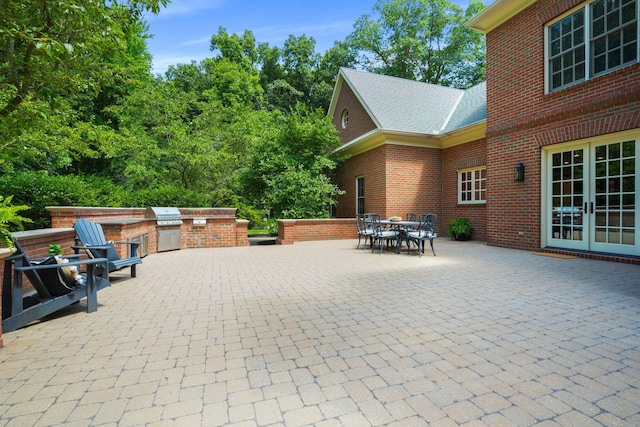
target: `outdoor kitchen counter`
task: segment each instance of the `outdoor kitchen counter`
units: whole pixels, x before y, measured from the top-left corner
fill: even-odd
[[[148,221],[153,221],[152,219],[142,218],[131,218],[129,219],[116,219],[102,220],[98,219],[93,221],[102,225],[123,225],[134,224],[143,222]]]

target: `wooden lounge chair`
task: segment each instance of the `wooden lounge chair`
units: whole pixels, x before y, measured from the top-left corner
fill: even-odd
[[[107,242],[101,225],[84,219],[79,219],[74,225],[74,229],[77,235],[75,250],[85,250],[88,255],[93,258],[100,257],[102,253],[106,250],[106,257],[108,260],[108,268],[110,273],[124,268],[131,267],[131,277],[136,277],[136,265],[142,263],[141,258],[137,256],[137,249],[141,242]],[[131,256],[127,258],[121,258],[115,248],[114,244],[125,244],[130,246],[130,252]]]
[[[107,258],[86,259],[82,260],[76,258],[64,264],[58,264],[53,257],[41,260],[33,260],[28,257],[18,242],[14,242],[16,249],[15,254],[5,259],[2,298],[2,331],[6,333],[18,329],[83,299],[87,298],[87,312],[93,312],[97,310],[97,291],[110,285],[107,274],[97,276],[96,267],[102,265],[102,270],[106,271]],[[77,266],[79,269],[81,265],[86,266],[86,273],[82,274],[83,280],[81,284],[71,285],[67,282],[63,282],[63,267]],[[36,291],[25,292],[23,288],[23,272]],[[53,259],[52,263],[48,263],[49,259]]]

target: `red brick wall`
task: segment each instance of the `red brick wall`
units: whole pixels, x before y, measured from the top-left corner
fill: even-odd
[[[217,247],[248,246],[249,244],[247,233],[248,223],[242,222],[241,230],[244,230],[244,234],[238,233],[238,222],[235,217],[236,213],[236,208],[181,208],[180,211],[182,215],[183,223],[181,227],[181,232],[182,248],[206,248]],[[204,219],[207,224],[194,224],[194,219]]]
[[[338,218],[355,218],[356,212],[356,178],[362,175],[365,179],[365,211],[382,213],[386,212],[385,157],[386,152],[384,146],[380,146],[351,158],[344,162],[340,169],[336,171],[336,184],[347,193],[339,197],[336,213]]]
[[[279,232],[276,244],[290,244],[301,241],[327,240],[348,239],[357,238],[357,228],[355,218],[341,219],[334,218],[330,219],[308,219],[278,220],[278,226]]]
[[[72,228],[74,223],[79,219],[83,218],[93,222],[97,220],[104,221],[129,220],[134,219],[145,219],[145,208],[116,208],[94,207],[81,207],[57,206],[55,207],[47,207],[51,215],[52,228]]]
[[[353,157],[345,162],[337,173],[338,185],[347,192],[338,199],[337,216],[341,218],[355,218],[356,184],[356,177],[365,176],[365,212],[377,212],[384,218],[396,215],[404,217],[408,212],[419,213],[429,212],[441,215],[442,209],[442,179],[441,175],[442,161],[442,153],[440,149],[385,144]]]
[[[356,97],[352,90],[346,83],[342,83],[342,89],[337,100],[332,122],[339,133],[340,138],[343,143],[354,139],[376,128],[374,122]],[[349,113],[349,122],[345,130],[342,126],[342,114],[345,108]]]
[[[487,242],[494,245],[533,250],[540,248],[541,198],[541,147],[640,127],[640,65],[635,64],[583,83],[548,94],[544,94],[544,24],[582,2],[575,0],[546,0],[538,2],[487,34],[487,198]],[[513,182],[513,169],[516,163],[523,163],[525,167],[526,181],[521,183]],[[525,236],[517,236],[520,230]]]
[[[385,145],[387,163],[386,176],[388,198],[387,209],[383,216],[388,217],[394,215],[404,217],[408,213],[436,213],[440,219],[442,212],[442,150],[438,149],[396,145]]]
[[[442,184],[443,202],[442,216],[437,219],[442,226],[442,236],[446,236],[446,227],[453,218],[464,217],[470,220],[473,227],[472,239],[486,241],[487,237],[486,222],[486,204],[458,204],[458,175],[457,170],[486,165],[487,161],[486,156],[486,138],[476,141],[451,147],[443,150]]]
[[[182,225],[181,244],[182,248],[201,248],[224,247],[236,246],[236,235],[235,218],[233,222],[223,219],[207,219],[205,225],[194,225],[192,219],[186,219]]]
[[[13,234],[30,258],[40,258],[48,256],[48,249],[50,244],[56,244],[60,246],[63,254],[68,255],[75,253],[71,248],[75,243],[75,232],[71,229],[65,228],[63,229],[43,229],[36,232],[32,231],[22,232],[17,232]]]
[[[107,241],[122,242],[126,242],[135,237],[145,234],[149,235],[149,253],[155,253],[155,243],[152,247],[152,242],[155,242],[155,222],[150,220],[148,221],[144,221],[129,223],[113,223],[101,222],[102,227]],[[121,258],[126,258],[130,256],[130,249],[129,245],[119,244],[115,244],[115,248]]]

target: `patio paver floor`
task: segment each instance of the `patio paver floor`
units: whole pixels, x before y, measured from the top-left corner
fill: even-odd
[[[599,261],[535,256],[530,252],[490,247],[481,242],[454,242],[440,237],[435,243],[437,257],[355,251],[355,240],[307,242],[287,245],[185,250],[149,255],[138,268],[138,278],[115,280],[111,287],[98,293],[99,311],[87,315],[83,301],[50,320],[4,335],[5,348],[0,349],[0,426],[72,425],[77,426],[305,426],[513,426],[640,425],[640,266]]]

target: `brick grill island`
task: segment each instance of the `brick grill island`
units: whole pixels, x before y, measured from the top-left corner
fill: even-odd
[[[47,207],[51,215],[53,228],[72,228],[74,223],[81,218],[102,224],[107,240],[122,241],[142,241],[147,243],[146,253],[152,254],[158,252],[158,229],[168,229],[165,225],[159,226],[157,217],[149,217],[145,208],[66,207]],[[174,208],[180,215],[181,223],[169,226],[180,231],[179,247],[177,242],[174,249],[243,246],[248,246],[249,242],[247,237],[248,221],[236,219],[236,208]],[[124,257],[128,254],[119,254]]]

